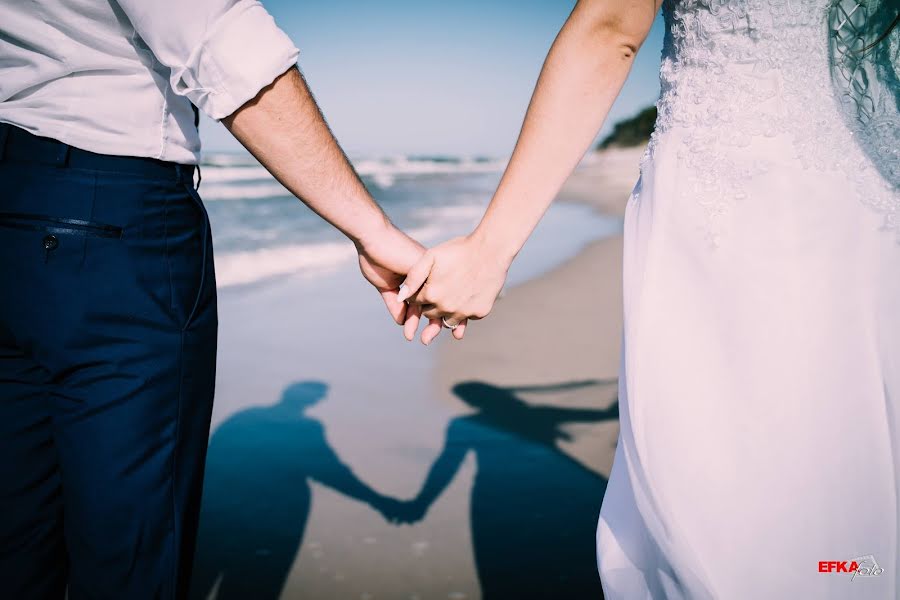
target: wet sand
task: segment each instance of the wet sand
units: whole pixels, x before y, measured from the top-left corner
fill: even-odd
[[[615,235],[588,246],[573,259],[508,290],[489,319],[473,324],[462,343],[445,336],[434,348],[404,342],[372,291],[352,269],[312,281],[288,276],[260,286],[219,290],[220,325],[217,390],[196,564],[195,598],[455,600],[600,597],[594,562],[594,528],[611,463],[617,432],[616,381],[621,323],[621,235]],[[558,200],[585,204],[620,217],[637,172],[638,150],[613,152],[587,163],[572,176]],[[532,251],[549,256],[566,231],[550,227]]]
[[[617,379],[622,325],[622,234],[593,243],[573,259],[542,276],[506,291],[489,318],[471,325],[463,342],[446,339],[440,348],[435,377],[436,392],[463,414],[456,422],[485,424],[487,430],[476,434],[480,441],[468,444],[477,462],[471,497],[473,549],[483,598],[603,598],[595,568],[594,530],[613,459],[618,431]],[[636,178],[641,149],[609,152],[590,161],[569,178],[557,201],[588,203],[603,213],[621,216]],[[505,513],[511,517],[509,525],[478,525]],[[493,557],[507,554],[510,566]],[[448,444],[452,444],[453,424],[448,430]]]
[[[564,407],[609,407],[615,402],[622,321],[622,236],[617,235],[592,244],[572,260],[543,276],[506,291],[488,319],[472,324],[463,343],[445,343],[441,346],[435,383],[445,396],[453,396],[449,391],[457,382],[477,380],[500,386],[550,386],[562,383],[592,380],[598,385],[578,391],[546,392],[522,395],[528,402]],[[623,216],[626,201],[638,175],[637,167],[643,148],[608,151],[591,159],[571,176],[556,201],[586,203],[606,214]],[[607,476],[611,466],[618,426],[617,421],[572,427],[574,442],[563,442],[559,446],[599,474]]]

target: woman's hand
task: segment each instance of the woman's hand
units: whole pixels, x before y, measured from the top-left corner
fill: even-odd
[[[455,339],[463,339],[467,319],[481,319],[489,314],[504,284],[511,259],[503,258],[480,237],[473,234],[468,236],[456,238],[428,250],[409,272],[398,296],[399,301],[408,300],[412,308],[416,306],[423,316],[431,319],[431,323],[422,333],[422,342],[427,345],[438,335],[441,318],[447,323],[459,325],[452,330]],[[415,328],[404,327],[404,333],[410,341],[415,335]]]
[[[505,280],[509,264],[527,239],[567,178],[592,144],[630,69],[637,51],[652,26],[662,0],[611,2],[604,0],[579,0],[546,57],[515,148],[488,209],[475,231],[469,236],[452,240],[427,252],[409,273],[398,299],[410,299],[409,313],[420,309],[422,315],[435,319],[444,318],[452,325],[459,324],[453,331],[454,337],[462,339],[466,318],[482,318],[488,314]],[[422,341],[427,344],[439,333],[441,327],[433,322],[422,332]],[[415,336],[415,329],[403,327],[408,340]]]

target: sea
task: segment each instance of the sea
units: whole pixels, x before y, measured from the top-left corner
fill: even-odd
[[[249,154],[206,154],[201,165],[202,180],[198,189],[209,214],[213,231],[217,281],[220,288],[251,285],[283,277],[320,278],[355,266],[355,249],[347,239],[294,197]],[[415,156],[357,157],[351,161],[369,191],[395,224],[427,247],[470,231],[478,223],[506,165],[506,160],[491,157]],[[590,241],[621,231],[621,218],[602,215],[585,205],[559,203],[552,206],[510,272],[510,284],[534,277],[569,258]]]
[[[215,250],[219,321],[216,391],[195,571],[201,597],[226,597],[283,598],[443,598],[471,600],[481,597],[472,516],[476,460],[467,458],[427,518],[393,523],[380,513],[380,498],[400,503],[415,496],[444,447],[449,428],[469,408],[440,383],[441,344],[463,344],[472,349],[484,322],[471,323],[464,341],[452,341],[445,331],[431,347],[405,341],[378,294],[360,276],[353,244],[287,192],[249,155],[213,154],[204,158],[199,190],[210,215]],[[504,160],[478,157],[402,156],[352,159],[366,187],[395,223],[427,246],[469,232],[478,223],[506,164]],[[512,266],[507,284],[513,287],[560,265],[592,241],[621,231],[622,219],[603,215],[585,204],[554,203]],[[514,436],[492,454],[505,464],[533,464],[535,453]],[[533,319],[553,319],[555,314],[533,314],[508,333],[512,345]],[[490,523],[508,510],[504,502],[496,501],[496,513],[480,514],[480,524]],[[484,361],[505,361],[509,357],[475,355]],[[556,452],[554,465],[571,460]],[[534,472],[535,486],[548,473]],[[487,435],[488,443],[497,444],[497,435]]]

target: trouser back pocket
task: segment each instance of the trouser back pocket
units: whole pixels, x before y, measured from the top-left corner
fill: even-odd
[[[43,231],[56,235],[77,235],[94,237],[121,238],[124,231],[121,227],[83,220],[22,213],[0,213],[0,227],[37,231]]]
[[[60,245],[60,236],[88,237],[120,239],[124,233],[121,227],[90,221],[36,214],[12,212],[0,212],[0,228],[42,232],[47,233],[40,241],[43,252],[45,263]]]

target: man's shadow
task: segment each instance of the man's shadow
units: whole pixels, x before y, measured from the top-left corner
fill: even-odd
[[[341,461],[327,442],[323,424],[304,413],[325,397],[328,389],[326,383],[307,381],[290,385],[276,405],[250,408],[233,415],[214,432],[209,445],[191,597],[205,599],[218,584],[217,599],[266,600],[279,597],[302,540],[310,508],[311,496],[310,481],[315,480],[384,512],[396,507],[396,502],[377,493],[362,482]]]
[[[477,570],[484,600],[529,599],[600,599],[602,592],[596,565],[595,530],[607,480],[561,451],[556,444],[569,436],[559,427],[566,423],[618,420],[618,402],[603,410],[561,408],[529,405],[517,396],[517,392],[561,391],[605,382],[582,382],[525,388],[504,388],[480,382],[457,383],[452,392],[478,412],[454,419],[449,425],[444,449],[435,461],[418,496],[409,503],[405,520],[420,519],[451,482],[469,451],[475,452],[477,468],[471,499],[471,528]]]

